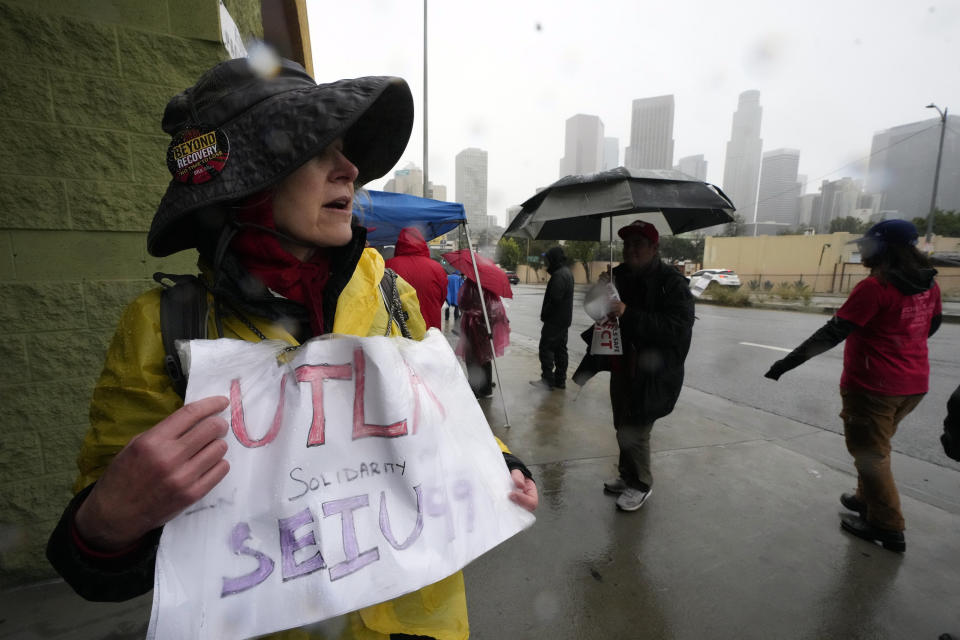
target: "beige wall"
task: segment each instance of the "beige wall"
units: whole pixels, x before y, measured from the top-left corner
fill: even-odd
[[[804,236],[708,237],[705,246],[703,268],[726,268],[736,271],[745,285],[751,280],[770,281],[775,284],[802,280],[819,292],[846,293],[868,273],[861,264],[850,262],[856,251],[856,245],[848,243],[860,235],[844,232]],[[938,279],[945,294],[960,295],[960,269],[940,268]],[[935,237],[934,246],[936,251],[960,251],[960,238]]]
[[[521,284],[527,284],[546,283],[549,279],[549,275],[546,269],[541,269],[537,270],[530,266],[521,264],[517,268],[517,273]],[[570,263],[570,268],[576,284],[583,284],[588,283],[587,275],[582,263],[578,262]],[[608,265],[608,261],[594,261],[590,263],[590,277],[589,282],[596,282],[598,275],[607,269]]]

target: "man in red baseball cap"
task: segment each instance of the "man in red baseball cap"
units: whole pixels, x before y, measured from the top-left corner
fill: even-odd
[[[619,319],[622,335],[623,355],[616,359],[611,371],[610,388],[614,422],[620,452],[617,478],[604,483],[605,491],[618,495],[616,505],[623,511],[635,511],[642,506],[651,493],[650,435],[654,421],[671,413],[681,390],[684,376],[684,362],[690,345],[694,320],[694,303],[686,279],[675,269],[661,261],[659,255],[659,233],[654,225],[638,220],[617,231],[624,243],[623,263],[613,269],[613,282],[621,300],[615,301],[610,315]]]

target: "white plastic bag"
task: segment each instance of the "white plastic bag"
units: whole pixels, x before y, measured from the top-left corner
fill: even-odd
[[[619,296],[616,289],[612,283],[598,283],[586,292],[584,302],[584,307],[587,314],[596,322],[602,322],[610,312],[614,301],[619,301]]]

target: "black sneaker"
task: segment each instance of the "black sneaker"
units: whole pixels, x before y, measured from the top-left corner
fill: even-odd
[[[884,549],[901,553],[905,553],[905,538],[903,532],[881,529],[870,524],[860,517],[844,513],[841,517],[841,528],[859,538],[872,542],[881,544]]]

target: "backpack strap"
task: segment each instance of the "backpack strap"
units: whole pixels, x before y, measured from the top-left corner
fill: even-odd
[[[384,274],[379,285],[380,289],[388,316],[387,327],[384,335],[388,337],[393,323],[396,323],[402,336],[406,338],[413,338],[407,326],[406,321],[408,317],[408,313],[403,309],[396,282],[398,274],[390,268],[385,268]]]
[[[174,388],[180,396],[184,397],[187,384],[187,377],[176,348],[176,341],[207,338],[207,323],[208,305],[206,288],[198,277],[190,275],[172,275],[158,272],[154,274],[154,279],[164,287],[161,293],[160,315],[161,335],[165,353],[164,366],[173,383]],[[168,285],[164,280],[171,280],[174,285]]]

